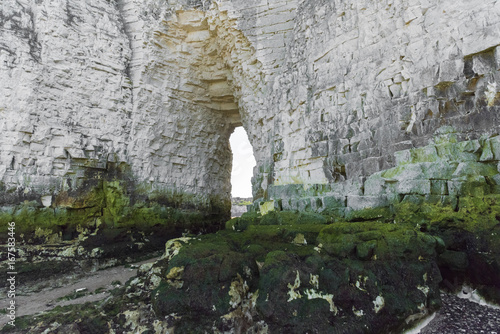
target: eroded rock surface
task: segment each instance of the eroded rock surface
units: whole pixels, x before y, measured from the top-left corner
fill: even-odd
[[[161,206],[187,205],[218,217],[220,222],[228,218],[231,157],[228,138],[235,125],[245,126],[257,161],[253,183],[255,200],[281,200],[285,208],[320,210],[330,206],[332,194],[344,201],[348,195],[364,196],[365,177],[396,166],[395,152],[426,146],[442,126],[452,126],[458,142],[498,134],[499,7],[496,1],[470,2],[405,1],[361,2],[222,0],[215,1],[87,0],[76,4],[63,1],[5,1],[2,5],[1,92],[1,152],[2,205],[13,209],[24,200],[35,200],[40,207],[79,208],[71,201],[62,201],[60,197],[78,198],[104,180],[120,180],[125,193],[141,203],[159,202]],[[484,147],[480,162],[499,161]],[[93,205],[101,209],[109,203]],[[413,182],[411,174],[404,179]]]

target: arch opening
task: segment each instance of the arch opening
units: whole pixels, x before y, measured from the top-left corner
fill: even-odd
[[[252,186],[251,179],[253,175],[253,170],[256,165],[256,161],[254,156],[252,147],[247,134],[243,126],[237,126],[230,137],[230,145],[232,153],[231,190],[232,203],[231,214],[232,218],[240,215],[246,212],[246,206],[252,202]]]
[[[210,10],[188,9],[179,9],[158,25],[153,36],[155,55],[155,61],[144,68],[143,80],[151,83],[152,91],[144,90],[137,92],[134,101],[140,110],[147,110],[147,113],[134,113],[134,137],[130,149],[133,153],[133,169],[140,179],[147,180],[145,188],[158,193],[174,194],[178,197],[190,199],[196,209],[224,221],[229,218],[232,196],[252,198],[251,178],[254,170],[246,172],[246,193],[232,194],[232,189],[236,192],[241,188],[238,184],[239,176],[231,182],[232,165],[238,167],[238,155],[241,151],[239,144],[230,144],[230,137],[236,128],[244,126],[249,135],[244,135],[250,158],[255,151],[255,159],[242,163],[251,167],[262,158],[263,139],[259,135],[257,119],[261,119],[265,113],[259,109],[264,82],[261,63],[257,59],[253,47],[224,9],[220,11],[214,3]],[[252,144],[247,143],[249,136]]]

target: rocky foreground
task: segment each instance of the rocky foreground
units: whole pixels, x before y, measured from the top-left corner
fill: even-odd
[[[205,235],[187,235],[167,241],[164,256],[158,261],[142,265],[135,276],[104,300],[80,305],[59,306],[35,317],[19,318],[14,332],[47,333],[182,333],[400,333],[411,328],[428,315],[439,312],[424,332],[430,333],[493,333],[498,324],[498,310],[479,308],[441,293],[442,288],[457,292],[464,282],[470,282],[486,299],[498,301],[500,276],[498,239],[500,210],[497,196],[482,199],[489,205],[463,207],[457,211],[441,206],[420,206],[402,205],[391,209],[375,209],[356,212],[348,220],[330,215],[284,211],[271,211],[264,215],[253,212],[229,221],[223,230]],[[466,317],[470,310],[475,317]],[[90,252],[98,254],[94,247]]]
[[[82,309],[80,305],[93,300],[97,300],[97,302],[87,304],[84,308],[95,308],[100,304],[104,305],[108,302],[102,302],[103,299],[111,299],[108,289],[118,288],[117,278],[129,278],[134,269],[129,267],[120,266],[90,275],[90,277],[80,279],[66,287],[33,293],[25,297],[24,301],[30,300],[39,301],[45,299],[44,305],[38,302],[38,311],[31,304],[25,313],[32,317],[24,317],[18,324],[16,330],[7,325],[0,331],[8,333],[75,333],[86,333],[85,319],[76,319],[75,323],[64,325],[64,317],[57,321],[57,315],[60,310],[50,311],[55,306],[65,306],[66,314],[72,313],[71,309],[78,310]],[[479,333],[498,334],[500,326],[500,308],[492,306],[481,305],[477,302],[471,301],[471,296],[467,296],[441,292],[442,306],[440,310],[424,319],[425,327],[408,331],[407,334],[445,334],[468,333],[472,334]],[[67,292],[76,287],[92,287],[74,299],[67,298],[61,301],[63,295],[68,296]],[[152,259],[143,266],[141,270],[150,266],[156,259]],[[8,322],[1,318],[0,328]],[[51,318],[56,321],[49,324],[46,320]],[[34,325],[27,327],[31,321]],[[55,301],[58,296],[59,302]],[[42,320],[37,322],[37,318]]]

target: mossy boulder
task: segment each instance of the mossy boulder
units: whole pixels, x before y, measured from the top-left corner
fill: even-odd
[[[438,237],[443,241],[441,247],[445,250],[439,257],[438,263],[447,288],[458,289],[461,284],[466,282],[475,286],[481,291],[486,298],[493,302],[500,303],[500,195],[488,195],[479,197],[460,197],[456,209],[452,207],[438,204],[425,203],[421,205],[402,204],[395,207],[395,221],[409,226],[413,226],[417,229]]]
[[[306,220],[302,214],[271,212],[263,216],[248,214],[227,224],[227,229],[214,234],[197,237],[184,246],[162,269],[162,282],[152,295],[155,312],[162,317],[175,313],[176,317],[173,321],[184,330],[213,331],[214,326],[220,331],[236,328],[252,330],[265,324],[271,333],[338,332],[358,332],[383,333],[401,328],[407,318],[434,310],[440,306],[439,287],[441,278],[436,262],[440,241],[436,238],[404,225],[367,222],[348,222],[325,225],[325,217]]]

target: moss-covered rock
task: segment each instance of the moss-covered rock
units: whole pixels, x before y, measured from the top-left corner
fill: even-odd
[[[401,259],[411,261],[416,260],[431,259],[437,254],[435,250],[438,242],[434,237],[406,227],[395,224],[391,224],[372,222],[359,222],[357,223],[339,223],[330,225],[322,230],[318,238],[318,240],[326,251],[333,256],[340,257],[347,257],[354,256],[356,253],[365,254],[370,248],[373,253],[373,260],[382,260]]]
[[[482,197],[463,197],[457,205],[444,205],[442,201],[429,201],[416,204],[408,201],[389,208],[357,211],[350,222],[339,221],[339,217],[309,216],[300,213],[272,211],[263,216],[256,213],[249,213],[227,223],[227,229],[212,236],[205,236],[184,248],[169,264],[169,270],[180,267],[224,280],[196,280],[194,273],[189,280],[184,280],[180,290],[171,286],[155,294],[161,315],[180,310],[180,318],[200,326],[211,323],[221,330],[228,323],[217,319],[236,315],[247,302],[246,314],[251,314],[252,324],[246,323],[245,328],[265,324],[271,332],[301,333],[306,332],[340,332],[347,329],[351,332],[383,333],[393,330],[399,331],[409,323],[440,307],[439,287],[443,277],[449,283],[471,282],[492,300],[499,296],[498,277],[499,222],[498,198],[495,194]],[[200,295],[219,311],[221,306],[225,313],[215,313],[207,308],[200,310],[203,320],[197,320],[188,306]],[[240,278],[246,287],[239,303],[231,304],[231,285]],[[160,300],[171,300],[178,303],[162,309]],[[214,289],[223,294],[209,294],[203,289]],[[338,221],[334,224],[324,225],[325,221]],[[191,289],[197,293],[189,297]]]
[[[160,230],[167,231],[170,235],[162,233],[163,237],[172,238],[186,232],[196,233],[217,231],[222,227],[221,222],[226,221],[229,214],[230,204],[215,195],[208,199],[198,199],[188,194],[181,194],[177,192],[154,192],[148,196],[141,196],[136,192],[129,192],[124,182],[113,180],[102,180],[92,186],[84,187],[77,191],[64,191],[55,196],[50,207],[46,207],[39,201],[26,201],[18,205],[0,208],[0,233],[0,240],[4,240],[9,222],[15,222],[18,242],[37,243],[45,243],[49,239],[41,237],[34,232],[41,229],[47,231],[47,236],[54,234],[61,234],[63,240],[67,241],[84,237],[92,238],[97,234],[101,234],[100,241],[104,241],[102,237],[113,233],[107,233],[108,230],[123,229],[142,232],[147,234]],[[109,239],[108,244],[117,240]],[[82,236],[82,230],[87,232]]]
[[[442,278],[452,283],[471,282],[490,299],[498,298],[498,273],[499,225],[496,221],[496,196],[489,196],[481,199],[471,198],[464,201],[454,209],[440,204],[415,205],[405,202],[386,211],[387,216],[377,220],[338,222],[327,225],[323,221],[329,217],[307,216],[299,213],[274,211],[262,216],[256,213],[250,213],[228,222],[225,230],[216,233],[168,241],[168,255],[149,268],[148,275],[136,278],[125,289],[127,293],[94,307],[106,314],[109,326],[116,331],[131,330],[127,317],[138,308],[148,309],[150,303],[154,312],[147,315],[147,319],[177,333],[217,332],[294,333],[378,333],[399,332],[414,321],[439,308],[440,304],[439,288]]]
[[[438,285],[441,279],[436,262],[439,239],[405,225],[365,222],[348,222],[325,225],[325,217],[307,216],[297,213],[273,211],[263,216],[248,214],[227,224],[227,229],[212,235],[206,235],[192,240],[179,251],[162,270],[162,282],[152,295],[155,312],[161,317],[176,313],[177,324],[187,331],[194,328],[211,332],[214,325],[220,332],[239,323],[240,328],[251,329],[265,324],[271,332],[301,333],[308,332],[340,332],[348,329],[353,333],[360,332],[381,333],[398,329],[407,317],[436,309],[440,304]]]
[[[458,205],[456,209],[451,206],[436,204],[424,203],[420,205],[405,203],[395,207],[395,221],[410,226],[438,237],[443,241],[441,247],[444,251],[439,257],[438,263],[447,288],[454,286],[458,288],[463,282],[467,282],[480,288],[490,301],[500,303],[500,240],[500,195],[488,195],[480,197],[460,197]]]
[[[306,212],[284,211],[271,211],[263,215],[256,212],[249,212],[245,213],[240,217],[232,219],[226,223],[226,228],[238,231],[244,231],[251,225],[294,225],[299,224],[310,225],[319,224],[319,225],[327,223],[327,219],[324,215],[316,213]]]

